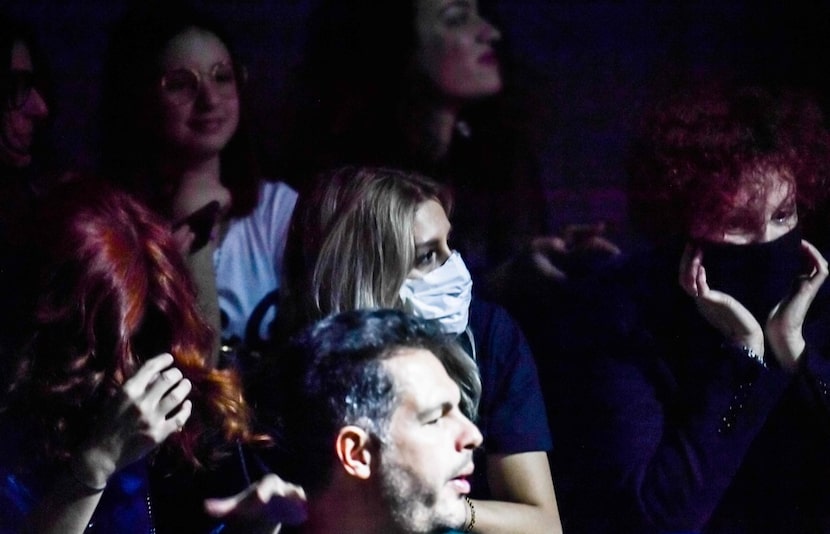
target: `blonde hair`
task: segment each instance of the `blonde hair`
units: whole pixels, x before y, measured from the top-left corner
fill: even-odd
[[[444,187],[422,175],[388,168],[346,167],[319,175],[311,192],[298,203],[290,231],[286,255],[287,275],[282,291],[282,305],[280,309],[280,337],[285,339],[311,324],[331,315],[358,310],[402,309],[399,291],[414,263],[415,243],[413,228],[416,210],[427,200],[436,200],[450,215],[452,207],[451,195]],[[481,391],[481,382],[476,363],[456,343],[449,343],[447,351],[433,351],[461,389],[465,414],[474,420]]]
[[[387,168],[343,167],[318,176],[310,193],[298,202],[287,246],[286,277],[280,314],[285,320],[290,334],[309,323],[335,313],[356,309],[400,307],[399,290],[414,262],[414,244],[413,227],[416,209],[427,200],[437,200],[449,215],[452,207],[451,195],[443,186],[420,174]]]

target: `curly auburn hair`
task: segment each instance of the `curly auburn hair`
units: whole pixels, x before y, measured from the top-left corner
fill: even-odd
[[[177,366],[192,383],[193,414],[181,432],[171,436],[165,444],[195,467],[220,457],[225,444],[235,441],[252,442],[262,439],[252,433],[250,410],[242,394],[239,377],[232,371],[208,368],[204,356],[212,347],[211,327],[198,314],[194,292],[183,261],[166,226],[152,213],[122,192],[92,181],[67,185],[44,202],[32,237],[38,248],[33,254],[39,273],[29,340],[21,355],[10,387],[9,410],[22,413],[31,426],[30,436],[46,463],[66,462],[94,423],[93,416],[116,396],[124,383],[148,359],[162,352],[171,352]]]
[[[735,199],[739,191],[749,192],[748,206],[760,208],[765,199],[771,172],[789,183],[800,215],[811,212],[827,194],[827,182],[830,169],[830,136],[824,127],[819,107],[806,95],[785,91],[771,91],[757,87],[731,87],[711,85],[670,98],[655,107],[645,118],[641,135],[635,143],[628,162],[629,200],[633,220],[645,233],[658,240],[676,236],[688,237],[739,224],[754,227],[761,224],[762,209],[752,209],[757,215],[744,215],[748,220],[736,221]]]

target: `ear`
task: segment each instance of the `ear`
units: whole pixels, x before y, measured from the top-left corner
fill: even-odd
[[[350,425],[342,428],[339,432],[336,439],[335,448],[340,463],[347,474],[365,480],[369,478],[371,474],[371,448],[372,440],[365,430],[356,426]]]

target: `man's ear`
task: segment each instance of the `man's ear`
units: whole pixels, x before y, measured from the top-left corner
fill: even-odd
[[[336,439],[335,448],[340,463],[347,474],[365,480],[369,478],[371,474],[372,446],[372,440],[368,433],[362,428],[353,425],[349,425],[340,429]]]

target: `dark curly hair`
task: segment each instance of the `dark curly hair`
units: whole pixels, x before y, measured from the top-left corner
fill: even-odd
[[[209,368],[204,357],[212,348],[212,330],[200,316],[185,266],[169,231],[158,217],[124,193],[91,180],[64,186],[43,201],[32,237],[36,247],[31,253],[35,291],[28,340],[19,355],[4,408],[27,422],[37,459],[49,465],[66,461],[94,423],[92,415],[113,399],[125,381],[148,359],[162,352],[170,352],[186,377],[194,384],[190,397],[195,410],[182,431],[165,442],[194,466],[216,458],[224,443],[259,441],[251,430],[250,411],[242,393],[239,377],[234,372]]]
[[[660,240],[676,236],[690,237],[737,224],[753,227],[762,223],[759,219],[735,221],[734,199],[739,190],[751,192],[747,203],[754,207],[765,200],[769,173],[775,173],[790,184],[800,216],[807,214],[827,196],[827,182],[830,169],[830,136],[825,129],[819,107],[806,95],[784,90],[771,90],[758,87],[730,87],[724,84],[710,84],[660,102],[645,118],[641,135],[634,144],[628,164],[630,209],[634,223],[650,237]]]

